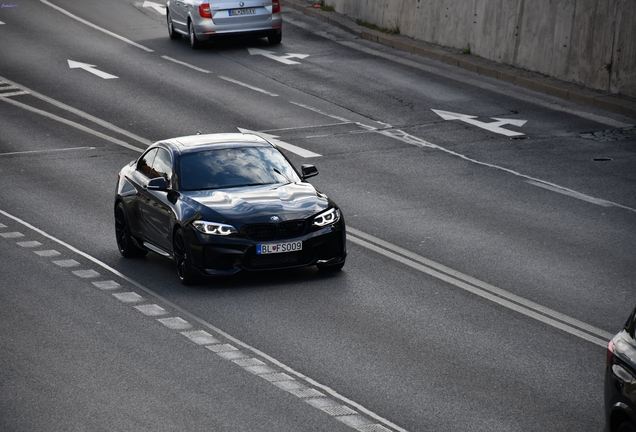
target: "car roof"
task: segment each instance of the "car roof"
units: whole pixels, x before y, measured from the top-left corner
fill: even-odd
[[[214,134],[205,134],[185,136],[168,139],[160,141],[156,144],[167,144],[171,146],[181,153],[186,153],[192,151],[199,151],[208,149],[234,147],[255,146],[272,146],[269,142],[257,135],[248,133],[216,133]]]

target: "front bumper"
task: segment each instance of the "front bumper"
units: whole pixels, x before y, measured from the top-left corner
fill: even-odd
[[[244,237],[234,236],[223,237],[203,234],[191,227],[185,231],[190,241],[190,250],[193,265],[202,275],[219,275],[236,273],[242,270],[253,271],[280,269],[310,266],[318,264],[334,265],[343,262],[346,258],[346,234],[344,223],[340,223],[311,232],[299,237],[276,241],[255,241]],[[284,242],[301,241],[303,246],[301,251],[262,255],[256,253],[257,244]]]

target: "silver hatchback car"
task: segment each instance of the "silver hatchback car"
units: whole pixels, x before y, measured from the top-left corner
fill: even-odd
[[[167,23],[170,39],[180,39],[183,34],[189,38],[190,46],[194,49],[200,48],[203,42],[219,35],[246,35],[256,37],[267,37],[270,44],[280,44],[282,37],[282,17],[280,0],[169,0],[166,5]]]

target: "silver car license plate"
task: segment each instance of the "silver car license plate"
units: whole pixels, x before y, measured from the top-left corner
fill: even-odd
[[[295,241],[297,242],[292,242],[272,244],[258,244],[256,247],[256,253],[260,255],[261,254],[270,254],[290,252],[298,251],[302,250],[302,241]]]
[[[255,14],[255,9],[253,8],[245,8],[243,9],[237,9],[229,10],[229,15],[232,16],[244,15]]]

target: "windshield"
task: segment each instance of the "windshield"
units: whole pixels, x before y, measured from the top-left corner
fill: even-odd
[[[206,189],[215,189],[267,184],[297,182],[301,180],[292,167],[279,151],[271,147],[240,147],[238,148],[226,148],[199,152],[185,155],[180,158],[179,165],[179,177],[180,189],[186,191]]]

